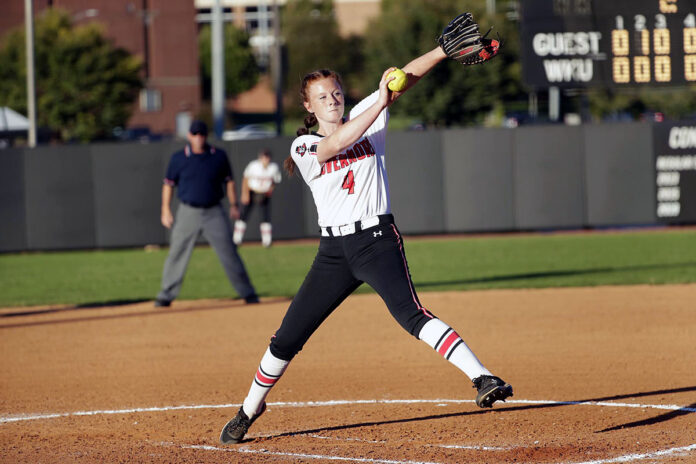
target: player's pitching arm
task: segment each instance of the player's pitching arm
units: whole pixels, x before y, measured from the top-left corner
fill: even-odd
[[[429,72],[439,63],[448,57],[439,46],[432,50],[412,60],[401,69],[406,73],[407,79],[407,83],[405,88],[398,92],[392,92],[390,104],[397,100],[405,92],[414,85],[424,76]]]
[[[334,132],[326,136],[317,146],[317,162],[323,163],[332,158],[342,151],[350,146],[358,140],[373,123],[379,115],[388,105],[390,92],[387,87],[389,81],[393,79],[386,76],[396,68],[393,67],[388,69],[383,74],[379,86],[379,96],[377,101],[356,117],[339,126]]]

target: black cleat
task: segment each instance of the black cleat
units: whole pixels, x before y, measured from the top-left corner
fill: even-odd
[[[160,299],[156,299],[154,303],[154,306],[157,307],[168,307],[171,305],[171,301],[169,300]]]
[[[260,303],[259,297],[255,294],[253,294],[246,297],[245,298],[245,303],[248,304],[256,304]]]
[[[504,402],[506,398],[513,396],[513,390],[511,386],[498,377],[495,376],[483,375],[473,379],[474,386],[478,391],[476,399],[476,404],[482,408],[492,408],[494,402],[499,400]]]
[[[242,406],[236,416],[227,423],[222,430],[220,437],[220,442],[223,444],[236,444],[241,442],[253,422],[265,412],[266,408],[266,404],[264,401],[260,412],[250,419],[243,410]]]

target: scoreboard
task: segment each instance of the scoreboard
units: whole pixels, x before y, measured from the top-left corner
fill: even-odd
[[[551,86],[566,88],[579,88],[595,86],[625,87],[632,86],[660,86],[696,84],[696,0],[521,0],[521,17],[520,30],[523,79],[532,88],[547,88]]]
[[[656,214],[658,222],[667,224],[696,223],[696,121],[681,121],[677,122],[655,124],[653,127],[656,181]]]

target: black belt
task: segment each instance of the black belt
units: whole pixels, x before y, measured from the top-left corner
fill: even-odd
[[[375,226],[383,224],[389,224],[394,222],[393,214],[384,214],[365,219],[348,224],[339,226],[321,227],[321,236],[328,237],[333,237],[350,235]]]
[[[219,202],[207,205],[197,204],[181,201],[181,203],[193,208],[205,209],[214,207],[220,204],[219,203]]]

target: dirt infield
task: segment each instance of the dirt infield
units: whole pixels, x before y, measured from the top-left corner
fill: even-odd
[[[268,412],[253,425],[246,443],[226,447],[218,444],[219,429],[235,414],[249,386],[260,359],[289,302],[265,299],[260,305],[246,306],[236,301],[175,302],[171,308],[152,308],[152,302],[104,308],[11,308],[0,310],[0,448],[3,462],[42,463],[68,462],[229,463],[489,463],[516,462],[531,463],[696,462],[696,285],[423,293],[420,300],[433,312],[454,327],[490,369],[514,385],[513,400],[482,411],[473,402],[475,392],[467,378],[424,344],[403,333],[376,295],[354,295],[321,327],[270,394]]]

